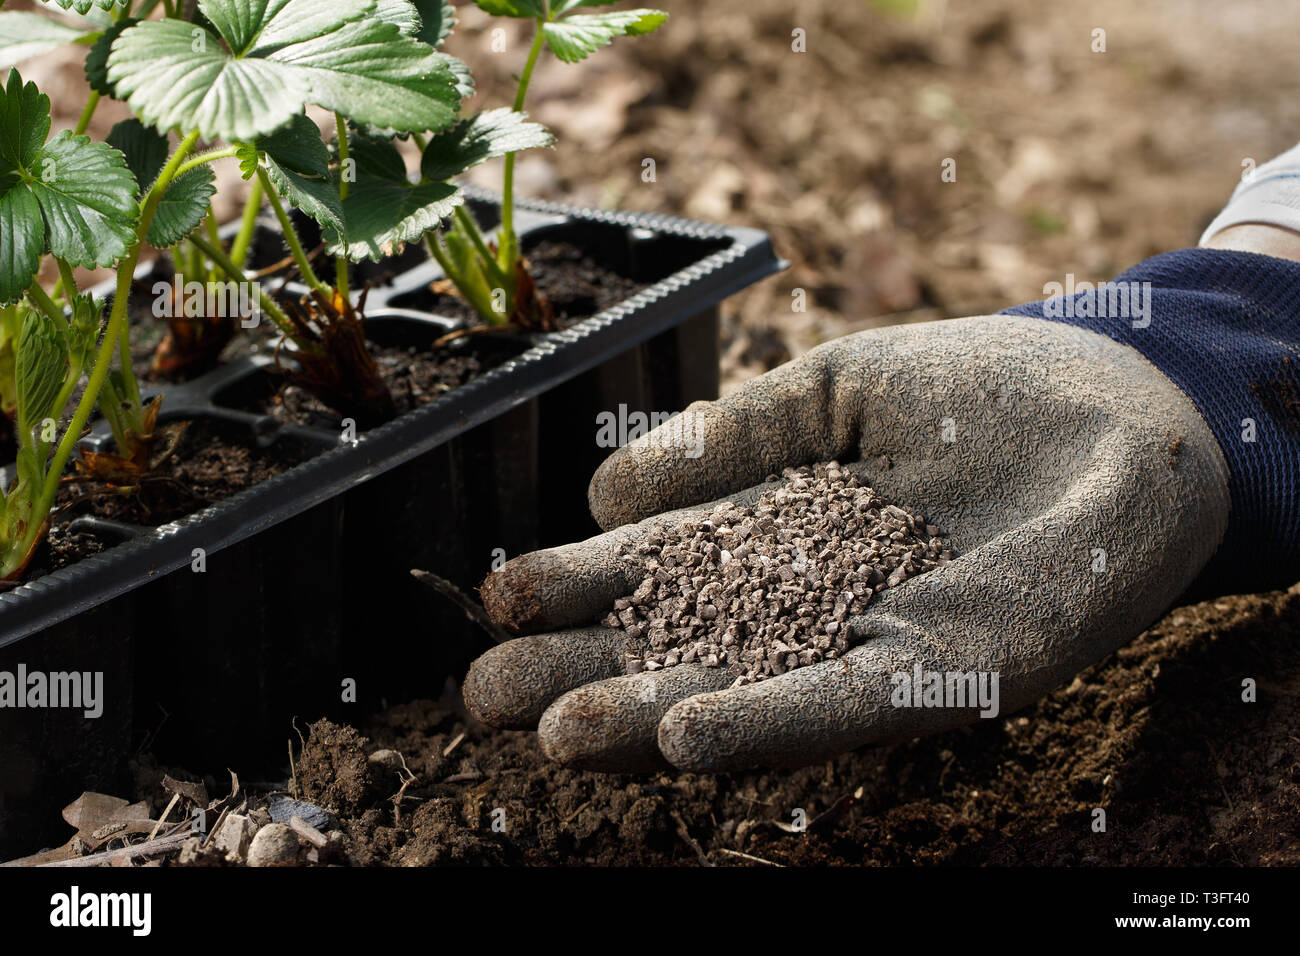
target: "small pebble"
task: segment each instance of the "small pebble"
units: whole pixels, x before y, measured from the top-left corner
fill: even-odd
[[[297,862],[300,846],[297,834],[285,824],[272,823],[259,829],[253,839],[247,854],[247,865],[251,867],[264,867],[290,864]]]

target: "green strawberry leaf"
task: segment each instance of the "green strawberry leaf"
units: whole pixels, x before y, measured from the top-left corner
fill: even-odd
[[[59,0],[35,0],[36,9],[42,9],[52,14],[73,13],[80,16],[87,26],[93,27],[98,30],[103,30],[113,23],[113,15],[110,11],[113,7],[105,9],[94,5],[89,5],[85,11],[79,11],[70,10],[67,4]],[[124,6],[127,0],[121,0],[120,6]]]
[[[257,138],[252,145],[285,169],[307,176],[326,178],[330,176],[330,152],[322,140],[317,124],[304,114],[295,114],[290,122],[272,133]]]
[[[447,66],[453,78],[454,85],[458,98],[464,100],[475,93],[474,81],[468,66],[461,60],[451,57],[447,57]]]
[[[0,412],[12,419],[17,407],[16,380],[16,370],[15,366],[17,347],[23,319],[27,306],[9,305],[0,308]]]
[[[376,16],[398,26],[404,35],[410,36],[436,48],[449,36],[456,22],[454,7],[448,0],[377,0]]]
[[[200,166],[182,175],[169,184],[160,201],[145,239],[157,249],[173,245],[199,225],[208,211],[211,197],[215,191],[213,172],[209,166]],[[142,193],[152,186],[165,163],[170,150],[166,136],[132,118],[115,124],[106,141],[122,153]]]
[[[527,114],[502,108],[482,112],[431,138],[422,156],[421,172],[425,179],[432,181],[446,180],[488,160],[526,149],[552,146],[555,139],[543,125],[528,121]]]
[[[331,178],[321,179],[302,175],[281,165],[268,156],[266,162],[268,176],[271,182],[288,203],[321,224],[327,235],[342,233],[344,212],[340,202],[338,187]]]
[[[400,243],[416,241],[450,215],[465,200],[460,189],[452,184],[440,182],[412,184],[407,175],[403,159],[392,142],[354,134],[350,141],[350,157],[356,160],[356,181],[350,184],[348,198],[341,203],[345,228],[331,241],[330,254],[346,256],[354,261],[364,258],[378,260],[391,254]]]
[[[560,21],[544,23],[542,29],[546,44],[561,61],[572,63],[578,62],[589,56],[601,47],[609,45],[617,36],[649,34],[668,19],[668,14],[661,11],[638,9],[591,15],[572,15]]]
[[[107,77],[144,121],[159,128],[198,129],[205,138],[241,142],[274,131],[311,103],[363,123],[405,132],[442,129],[454,121],[460,98],[450,60],[376,15],[375,0],[220,0],[199,0],[199,8],[218,33],[177,20],[143,21],[124,31],[111,48]]]
[[[11,69],[5,90],[0,91],[0,178],[17,170],[32,165],[50,130],[50,102],[48,97],[40,92],[34,83],[23,84],[18,70]]]
[[[142,193],[151,186],[164,166],[170,150],[167,137],[152,128],[144,125],[137,119],[133,118],[116,123],[106,138],[106,142],[121,152]]]
[[[340,202],[338,185],[330,169],[330,154],[315,123],[304,114],[299,113],[281,128],[239,149],[240,168],[246,179],[254,175],[258,162],[264,162],[272,184],[290,204],[320,223],[327,233],[340,234],[343,228],[343,214]]]
[[[196,228],[208,213],[211,197],[216,192],[213,169],[205,165],[190,170],[173,180],[163,194],[147,232],[146,241],[155,248],[165,248],[174,245]]]
[[[379,19],[397,26],[403,35],[413,37],[417,35],[421,28],[421,15],[411,0],[375,0],[376,6],[373,15]]]
[[[44,224],[36,197],[28,190],[20,188],[6,191],[0,186],[0,304],[7,305],[18,301],[30,285],[39,269],[45,243]]]
[[[75,367],[84,367],[85,362],[90,356],[96,343],[106,302],[88,293],[81,293],[74,298],[68,332],[69,361]]]
[[[0,12],[0,68],[11,66],[29,58],[40,55],[93,34],[93,32],[29,12],[7,12]]]
[[[101,10],[108,11],[125,4],[128,0],[41,0],[45,5],[55,5],[65,10],[72,10],[81,15],[89,15],[95,7]]]
[[[16,301],[33,280],[42,254],[50,252],[77,266],[108,266],[123,255],[134,240],[138,212],[136,183],[121,153],[108,144],[92,142],[89,137],[64,130],[47,142],[50,120],[50,101],[33,83],[24,84],[17,70],[11,70],[5,90],[0,91],[0,237],[5,240],[0,249],[0,306]]]
[[[220,41],[206,31],[180,21],[166,20],[157,22],[144,21],[123,32],[110,53],[107,77],[142,120],[162,130],[175,126],[199,130],[206,139],[248,140],[280,125],[302,108],[310,92],[304,76],[264,59],[236,59],[222,47]]]
[[[447,0],[414,0],[414,4],[418,11],[421,21],[421,29],[415,35],[418,40],[434,47],[441,45],[451,33],[457,23],[457,19],[453,5]]]
[[[542,18],[546,17],[545,0],[475,0],[476,5],[487,13],[500,16],[526,18]]]
[[[68,371],[69,356],[67,339],[51,317],[34,309],[28,309],[22,323],[16,358],[16,376],[18,419],[20,431],[26,437],[57,410],[53,408]]]
[[[117,98],[116,89],[108,80],[107,71],[107,63],[113,43],[124,31],[140,21],[136,18],[128,18],[112,24],[103,31],[93,45],[85,60],[84,71],[88,83],[94,91],[111,98]]]
[[[38,166],[45,165],[50,177],[48,181],[34,181],[28,185],[40,205],[47,229],[47,244],[50,252],[74,265],[89,267],[107,266],[125,254],[135,238],[135,226],[138,216],[136,184],[120,153],[107,144],[92,142],[88,136],[76,136],[65,130],[47,143],[41,151]]]

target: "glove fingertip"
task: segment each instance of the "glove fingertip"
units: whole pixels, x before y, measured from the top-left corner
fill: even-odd
[[[711,772],[715,770],[715,750],[707,716],[710,711],[706,701],[719,695],[709,694],[686,699],[676,704],[665,713],[658,726],[657,739],[659,751],[669,763],[679,770],[693,772]]]
[[[612,772],[644,772],[666,768],[666,764],[655,748],[652,739],[644,739],[611,713],[599,690],[579,688],[556,700],[543,714],[538,723],[539,742],[547,758],[569,768],[584,770]]]
[[[478,720],[493,727],[504,729],[525,729],[535,726],[544,704],[538,707],[536,695],[518,694],[513,681],[502,680],[502,668],[510,666],[511,653],[506,650],[509,645],[502,645],[488,651],[472,662],[462,684],[462,698],[469,713]]]
[[[506,562],[500,569],[490,572],[479,587],[480,597],[484,607],[492,621],[510,633],[520,635],[549,630],[559,625],[548,614],[548,607],[533,582],[545,579],[536,554],[526,554]]]
[[[639,505],[643,494],[635,460],[627,452],[626,447],[616,451],[597,468],[589,484],[588,493],[589,511],[601,529],[607,531],[642,519],[660,509],[646,509]]]

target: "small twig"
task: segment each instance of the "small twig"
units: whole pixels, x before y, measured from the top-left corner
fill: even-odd
[[[718,848],[722,853],[756,863],[768,866],[782,868],[784,864],[762,858],[740,851],[727,848]]]
[[[562,821],[562,825],[566,825],[576,818],[580,813],[590,805],[591,801],[589,800],[582,804],[572,813]]]
[[[297,815],[293,815],[289,822],[289,827],[317,848],[323,848],[328,844],[328,840],[323,833]]]
[[[432,344],[433,350],[446,345],[460,338],[473,335],[493,335],[516,334],[526,331],[516,323],[512,322],[501,325],[483,325],[460,329],[447,333],[434,340]]]
[[[300,794],[296,778],[296,768],[293,755],[292,746],[292,742],[290,739],[287,743],[291,773],[289,783],[290,787],[290,791],[295,797]],[[301,731],[297,726],[296,715],[291,719],[291,725],[299,737],[300,741],[300,753],[305,752],[306,744],[306,740]]]
[[[456,750],[466,737],[466,732],[462,731],[446,746],[442,752],[443,758],[447,758]]]
[[[403,779],[399,790],[392,798],[392,802],[394,806],[394,826],[400,825],[401,807],[402,802],[405,798],[406,789],[416,780],[416,776],[406,768],[404,763],[404,769],[407,769],[407,776]]]
[[[180,796],[179,792],[174,792],[171,799],[167,805],[163,814],[155,825],[147,839],[151,841],[155,838],[159,830],[167,819],[171,811],[179,800]]]
[[[854,803],[856,799],[854,793],[845,793],[836,800],[825,810],[812,820],[808,825],[807,829],[812,830],[825,820],[831,819],[841,811]]]
[[[201,846],[207,846],[215,833],[219,830],[226,817],[230,811],[230,805],[228,804],[222,810],[213,826],[208,831],[203,840]]]
[[[478,771],[467,771],[452,775],[440,782],[448,784],[473,781],[482,778],[483,774]]]
[[[696,854],[702,866],[707,867],[712,867],[716,865],[710,861],[698,842],[692,837],[683,818],[676,810],[672,810],[671,814],[677,825],[679,835]]]
[[[254,279],[260,279],[274,274],[294,264],[293,256],[289,255],[282,259],[263,268],[250,273],[250,277]]]
[[[413,568],[410,573],[417,580],[430,587],[459,606],[469,619],[483,629],[494,642],[499,644],[512,639],[511,635],[492,621],[485,610],[453,583],[433,573]]]
[[[182,843],[193,835],[187,828],[182,832],[115,850],[101,852],[81,857],[41,864],[50,867],[76,867],[109,864],[122,859],[130,860],[150,858],[168,853],[179,849]]]
[[[292,743],[289,739],[287,746],[291,773],[289,782],[290,792],[297,794],[296,771],[292,749]]]

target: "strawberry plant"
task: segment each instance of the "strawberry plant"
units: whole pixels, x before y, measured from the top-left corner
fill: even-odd
[[[309,0],[198,0],[195,23],[172,18],[131,23],[113,40],[105,62],[104,78],[113,95],[125,100],[143,123],[160,130],[178,128],[227,145],[214,147],[193,162],[237,156],[246,177],[254,178],[280,224],[291,255],[310,292],[302,303],[279,306],[264,297],[261,308],[297,346],[297,378],[339,411],[369,425],[392,416],[395,407],[366,345],[362,318],[349,299],[346,256],[338,256],[334,285],[319,278],[288,215],[287,204],[314,218],[328,237],[342,236],[349,179],[331,166],[331,158],[316,126],[302,111],[311,103],[331,111],[341,136],[339,160],[347,161],[347,123],[399,132],[439,130],[453,124],[464,89],[462,65],[410,35],[424,25],[416,5],[406,0],[341,0],[324,7]],[[187,240],[231,278],[244,281],[241,265],[211,237],[190,232]]]
[[[363,428],[394,416],[396,407],[364,337],[365,290],[351,289],[350,264],[389,256],[405,243],[423,241],[455,287],[487,323],[550,328],[549,308],[528,274],[513,227],[514,153],[553,144],[552,135],[523,112],[529,83],[543,46],[568,63],[579,61],[618,36],[652,32],[667,16],[655,10],[581,13],[607,0],[479,0],[490,14],[534,19],[536,28],[512,106],[461,117],[460,104],[474,89],[464,64],[441,50],[456,20],[446,0],[72,0],[45,0],[39,12],[0,11],[0,65],[10,65],[67,43],[83,45],[90,92],[74,129],[50,137],[50,100],[12,69],[0,99],[0,405],[14,424],[18,461],[0,507],[0,580],[19,576],[43,536],[60,480],[74,464],[82,478],[129,490],[159,463],[159,398],[146,403],[132,366],[128,312],[135,270],[147,248],[169,252],[175,268],[202,285],[246,280],[246,261],[258,213],[269,206],[307,293],[295,302],[258,294],[258,308],[293,345],[293,378]],[[154,373],[180,377],[212,365],[235,330],[230,315],[193,314],[173,300],[166,334],[153,359]],[[505,157],[502,226],[493,243],[467,211],[455,178],[480,162]],[[215,161],[234,159],[251,185],[238,231],[228,244],[221,239],[212,212]],[[73,268],[113,266],[118,271],[111,307],[77,288]],[[85,135],[98,105],[106,97],[126,103],[133,114],[99,143]],[[96,407],[114,437],[113,452],[75,452]],[[290,209],[315,220],[332,267],[327,273],[296,230]],[[412,138],[420,150],[419,178],[410,178],[399,145]],[[312,105],[329,114],[330,138],[306,114]]]
[[[525,145],[485,152],[484,159],[504,154],[501,224],[496,244],[487,241],[471,216],[459,209],[448,230],[426,234],[428,248],[458,292],[487,324],[512,324],[525,329],[551,329],[551,308],[538,290],[523,259],[514,227],[514,155],[523,146],[549,145],[549,141],[529,141],[522,122],[530,80],[544,46],[563,62],[578,63],[618,37],[649,34],[667,20],[668,13],[649,9],[580,13],[585,8],[607,6],[617,0],[475,0],[478,7],[493,15],[534,20],[535,29],[510,111],[491,111],[463,124],[460,138],[435,138],[425,147],[421,169],[425,181],[432,182],[463,172],[465,145],[518,135]]]
[[[184,154],[178,151],[163,168],[143,200],[120,151],[69,130],[50,138],[50,100],[32,83],[24,83],[17,70],[11,70],[0,97],[0,238],[6,253],[0,257],[0,308],[4,308],[5,346],[11,350],[13,377],[7,384],[13,404],[17,444],[16,477],[0,498],[0,580],[10,580],[23,571],[43,537],[60,478],[107,380],[125,313],[125,295],[120,295],[97,346],[103,304],[78,291],[71,271],[74,266],[105,266],[135,257]],[[43,260],[55,262],[61,279],[51,296],[36,279]],[[90,376],[65,428],[59,425],[85,370]]]
[[[120,486],[136,480],[151,467],[158,402],[144,403],[132,367],[127,313],[134,271],[146,246],[172,250],[177,263],[201,264],[201,275],[243,279],[242,260],[262,196],[270,205],[311,295],[302,303],[281,307],[263,295],[259,306],[296,344],[300,378],[341,411],[369,423],[392,415],[392,401],[366,348],[361,318],[348,296],[346,262],[353,243],[392,250],[378,219],[345,228],[349,123],[356,125],[364,165],[386,174],[382,135],[452,129],[470,81],[459,61],[433,49],[449,6],[400,0],[342,0],[325,9],[310,0],[201,0],[196,4],[163,3],[163,19],[145,19],[159,4],[126,0],[56,0],[52,5],[85,16],[80,27],[33,13],[0,12],[0,59],[15,61],[69,40],[89,47],[85,70],[92,89],[76,129],[50,137],[50,99],[12,70],[0,99],[0,366],[0,400],[13,413],[18,447],[15,475],[0,504],[0,580],[21,575],[45,532],[56,491],[96,405],[115,437],[116,453],[84,453],[76,460],[82,473]],[[228,250],[203,222],[211,223],[212,161],[235,157],[256,184],[239,234]],[[335,286],[319,279],[286,212],[286,201],[316,219],[338,252]],[[101,322],[104,303],[79,292],[72,269],[117,266],[116,291],[106,321]],[[83,133],[103,96],[123,99],[136,113],[98,144]],[[333,111],[340,137],[336,164],[305,109],[311,103]],[[457,190],[441,186],[421,199],[431,226],[462,200]],[[48,291],[37,278],[46,260],[59,277]],[[85,374],[87,379],[67,421],[64,415]]]
[[[172,20],[135,22],[112,40],[103,75],[112,95],[125,99],[143,122],[161,129],[174,125],[229,144],[204,153],[202,161],[237,156],[245,177],[256,179],[251,204],[265,197],[279,223],[295,265],[310,292],[301,302],[262,302],[263,310],[296,346],[297,381],[364,426],[388,419],[396,409],[366,345],[361,308],[365,296],[353,302],[348,263],[387,256],[403,243],[419,239],[448,217],[467,218],[460,189],[447,181],[480,161],[551,142],[545,130],[518,114],[499,111],[458,122],[459,103],[473,88],[463,64],[439,50],[455,19],[450,3],[423,0],[346,0],[322,12],[306,0],[261,4],[248,0],[198,0],[207,28]],[[318,273],[287,212],[290,206],[317,221],[334,264],[332,278]],[[239,238],[228,252],[213,235],[191,231],[185,240],[226,276],[243,280]],[[414,134],[434,150],[435,174],[412,184],[393,136]],[[335,140],[328,145],[302,109],[312,103],[333,112]]]

